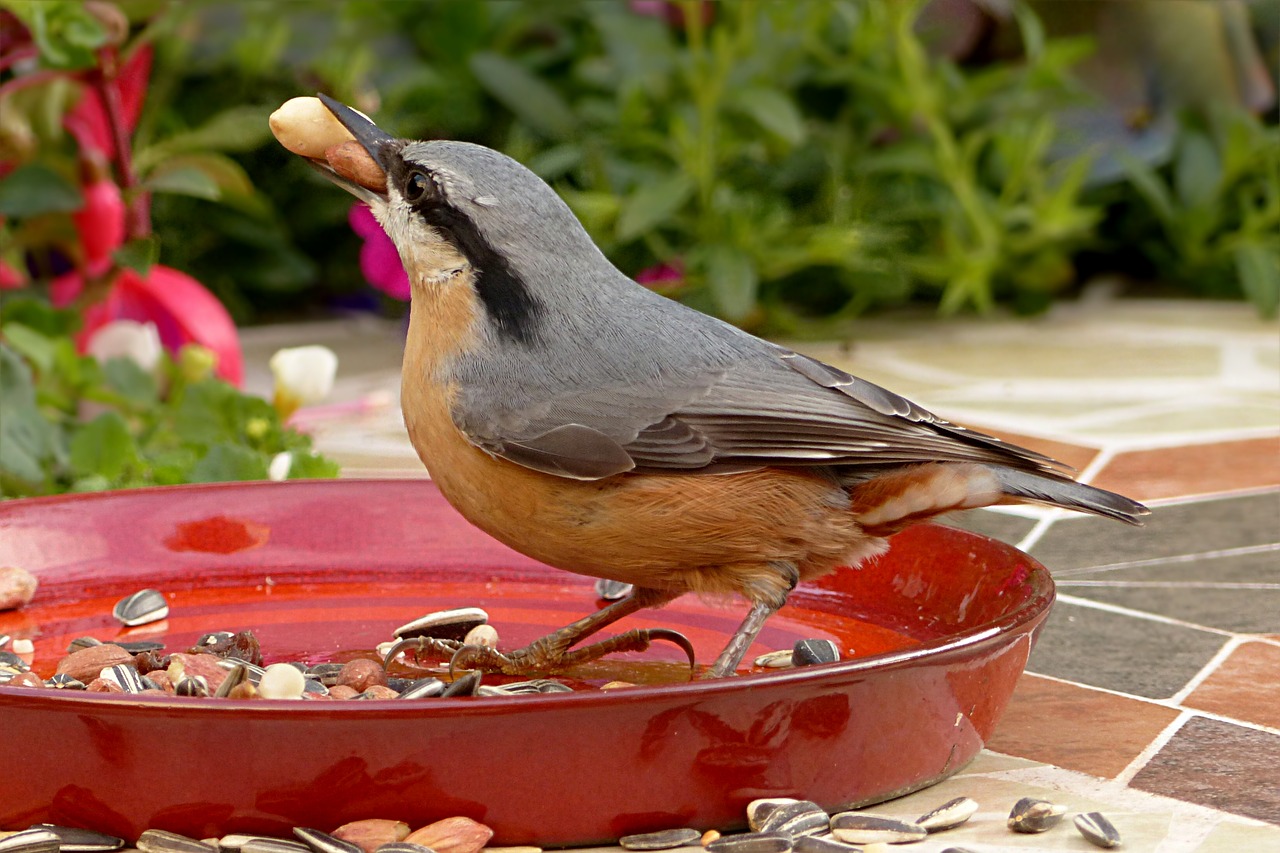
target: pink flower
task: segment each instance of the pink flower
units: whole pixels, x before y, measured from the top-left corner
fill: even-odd
[[[14,268],[0,259],[0,290],[4,290],[17,289],[25,286],[26,282],[25,277]]]
[[[82,147],[99,152],[108,160],[115,156],[115,145],[100,94],[93,86],[83,85],[80,101],[63,119],[63,124]],[[150,72],[153,50],[151,44],[144,44],[136,50],[114,78],[108,81],[107,85],[114,88],[119,99],[121,112],[126,131],[131,133],[139,118]]]
[[[91,275],[102,275],[110,266],[112,253],[124,243],[126,231],[126,210],[119,187],[110,178],[100,178],[83,187],[84,207],[71,214],[83,251],[84,265]]]
[[[649,267],[636,274],[635,278],[637,282],[658,292],[668,292],[678,290],[684,283],[685,271],[681,260],[677,258],[669,262]]]
[[[394,244],[380,226],[367,206],[362,204],[355,204],[349,212],[349,222],[355,233],[364,239],[359,260],[362,273],[370,284],[395,299],[409,300],[411,292],[408,276],[404,269]]]

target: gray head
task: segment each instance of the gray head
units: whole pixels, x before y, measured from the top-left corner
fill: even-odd
[[[563,200],[538,176],[508,156],[479,145],[452,141],[417,142],[392,138],[355,111],[321,95],[324,102],[387,174],[385,192],[331,175],[333,180],[367,203],[398,249],[414,288],[449,285],[451,280],[473,279],[478,296],[490,318],[503,334],[523,338],[538,314],[550,304],[592,299],[591,288],[632,284],[606,260]],[[566,270],[575,271],[567,280]]]

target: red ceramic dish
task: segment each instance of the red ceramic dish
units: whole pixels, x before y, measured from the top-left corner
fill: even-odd
[[[494,844],[572,845],[612,841],[622,835],[677,826],[726,829],[742,823],[745,803],[765,795],[807,797],[830,809],[884,800],[948,777],[977,754],[1001,715],[1054,596],[1044,567],[1004,544],[956,530],[925,525],[896,536],[890,554],[859,571],[843,570],[799,590],[763,633],[751,656],[809,637],[830,637],[848,652],[841,663],[719,680],[524,697],[358,702],[242,701],[112,695],[0,686],[0,729],[12,750],[0,783],[0,828],[17,829],[38,821],[96,828],[132,839],[149,826],[203,838],[235,831],[286,834],[296,825],[328,829],[362,817],[398,818],[416,827],[446,816],[467,815],[496,829]],[[546,568],[471,529],[425,481],[302,481],[156,489],[0,503],[0,563],[25,567],[41,578],[36,599],[23,610],[0,613],[0,632],[35,640],[35,669],[46,678],[72,638],[87,634],[100,639],[158,637],[179,651],[205,631],[254,629],[268,659],[321,661],[371,649],[397,625],[433,609],[476,604],[486,607],[507,648],[523,643],[596,607],[591,580]],[[744,612],[685,599],[617,626],[672,626],[692,638],[700,660],[710,662]],[[172,609],[166,622],[124,632],[109,615],[114,600],[149,585],[165,591]],[[679,651],[657,647],[642,656],[592,665],[587,681],[651,674],[677,679]]]

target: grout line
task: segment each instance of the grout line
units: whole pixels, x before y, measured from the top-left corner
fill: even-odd
[[[1130,763],[1114,778],[1128,787],[1134,778],[1164,747],[1177,733],[1189,719],[1195,716],[1192,712],[1184,710],[1132,759]]]
[[[1234,632],[1202,625],[1160,615],[1145,612],[1126,607],[1065,594],[1060,594],[1056,597],[1058,601],[1088,608],[1154,622],[1197,630],[1222,636],[1231,637],[1238,635]]]
[[[1181,554],[1164,557],[1157,557],[1081,568],[1060,570],[1053,573],[1055,580],[1068,578],[1077,575],[1089,574],[1160,565],[1191,563],[1207,560],[1257,554],[1280,550],[1280,542],[1255,545],[1241,546],[1191,554]]]
[[[1053,525],[1058,520],[1067,516],[1066,510],[1056,509],[1047,514],[1044,518],[1040,519],[1015,547],[1019,550],[1026,552],[1037,544]],[[1076,478],[1080,482],[1086,483],[1095,476],[1113,459],[1115,454],[1114,450],[1105,447],[1099,449],[1097,453]]]
[[[1245,640],[1244,637],[1237,636],[1228,640],[1182,688],[1170,697],[1168,701],[1179,706],[1211,675],[1228,659]]]

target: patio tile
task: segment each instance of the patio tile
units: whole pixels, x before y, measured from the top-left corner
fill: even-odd
[[[1104,778],[1114,778],[1178,716],[1178,711],[1163,706],[1098,691],[1028,673],[1021,678],[988,746],[992,750],[1032,759]]]
[[[1247,642],[1242,644],[1196,689],[1183,702],[1184,706],[1270,727],[1280,730],[1280,705],[1277,701],[1277,690],[1280,686],[1280,646],[1261,642]]]
[[[1202,717],[1192,717],[1132,780],[1131,787],[1200,804],[1273,823],[1280,823],[1280,785],[1276,785],[1277,769],[1280,765],[1280,736]]]
[[[948,514],[940,519],[941,523],[984,535],[1014,546],[1023,539],[1036,523],[1035,519],[1009,513],[983,509],[976,509]]]
[[[1163,699],[1175,694],[1212,659],[1226,640],[1221,635],[1186,627],[1127,616],[1060,600],[1054,606],[1028,662],[1027,671],[1141,697]]]
[[[1183,446],[1117,454],[1091,481],[1094,485],[1125,494],[1137,500],[1151,500],[1280,486],[1280,438],[1267,438]]]

